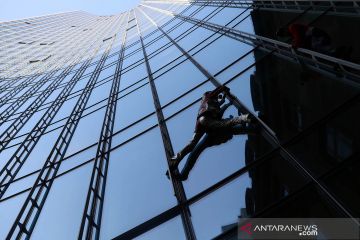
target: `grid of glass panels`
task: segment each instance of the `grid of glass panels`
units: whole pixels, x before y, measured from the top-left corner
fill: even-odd
[[[341,125],[351,116],[354,128],[358,117],[358,89],[319,73],[303,70],[302,66],[285,60],[256,46],[242,42],[226,33],[202,26],[191,21],[195,19],[257,35],[267,34],[261,27],[261,16],[266,16],[265,12],[223,5],[174,3],[163,1],[145,1],[131,11],[112,16],[96,16],[81,12],[66,13],[4,23],[0,24],[1,38],[1,79],[0,208],[0,238],[30,237],[34,239],[181,239],[225,239],[226,234],[234,234],[239,217],[278,216],[288,210],[290,216],[298,216],[285,203],[294,198],[324,210],[317,212],[324,217],[358,217],[357,195],[351,195],[340,186],[354,182],[359,142],[358,136]],[[178,152],[191,138],[202,93],[214,89],[217,83],[227,85],[238,101],[226,111],[225,117],[247,112],[257,118],[261,131],[257,134],[238,135],[225,144],[207,149],[201,156],[187,181],[169,180],[165,176],[171,152]],[[327,89],[323,97],[337,93],[330,103],[299,101],[307,95],[314,101],[319,88]],[[286,13],[279,25],[288,23],[298,13]],[[310,17],[305,14],[303,18],[320,21],[321,11]],[[303,83],[315,78],[320,83]],[[293,84],[283,80],[292,78]],[[280,71],[285,65],[288,71]]]

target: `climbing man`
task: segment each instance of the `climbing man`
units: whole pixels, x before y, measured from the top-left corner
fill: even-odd
[[[250,125],[251,120],[248,114],[242,114],[237,117],[232,117],[224,119],[222,118],[225,111],[232,103],[232,101],[224,105],[225,101],[225,94],[229,95],[229,87],[221,86],[212,91],[206,92],[203,94],[200,107],[198,111],[197,119],[193,137],[185,147],[171,159],[170,170],[173,171],[177,168],[180,162],[186,155],[190,153],[182,172],[174,176],[181,181],[187,180],[189,174],[196,162],[199,156],[206,148],[224,143],[232,139],[233,135],[252,133],[254,133],[256,129],[254,125]],[[204,135],[204,139],[200,140]],[[167,176],[169,177],[169,173],[167,172]]]
[[[290,38],[292,46],[295,50],[299,48],[303,48],[318,52],[324,54],[346,60],[348,60],[350,57],[352,49],[349,47],[341,46],[336,48],[332,47],[332,41],[330,35],[321,29],[320,28],[298,23],[293,23],[287,27],[283,27],[278,30],[276,34],[278,38]]]
[[[295,49],[300,48],[304,48],[322,53],[327,54],[331,51],[331,39],[329,35],[324,31],[316,27],[309,26],[304,24],[297,23],[293,23],[287,27],[283,27],[279,29],[276,33],[277,37],[289,37],[292,42],[292,47]]]

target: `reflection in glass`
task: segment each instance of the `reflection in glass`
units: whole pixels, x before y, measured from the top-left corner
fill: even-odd
[[[183,229],[182,222],[180,217],[175,217],[177,218],[172,219],[165,223],[155,228],[136,238],[134,239],[138,240],[159,239],[159,240],[163,239],[180,240],[185,240],[186,238]]]
[[[206,69],[211,73],[214,74],[226,67],[230,63],[242,56],[253,48],[252,46],[248,45],[225,36],[218,39],[214,42],[209,45],[199,53],[194,56],[195,60],[196,60]],[[249,63],[243,60],[239,61],[244,65],[249,66],[252,62]],[[237,72],[242,71],[238,67]],[[218,36],[216,34],[215,37],[210,38],[213,39]],[[209,40],[204,43],[208,44]],[[221,49],[221,51],[218,50]]]
[[[39,217],[38,222],[35,227],[32,236],[35,239],[76,239],[79,231],[82,216],[88,187],[91,175],[92,165],[89,164],[55,180],[52,187],[47,200]]]
[[[27,194],[25,193],[10,199],[3,202],[0,202],[0,231],[0,237],[1,239],[5,239],[7,235],[7,234],[16,218],[19,211],[26,198]]]
[[[199,239],[211,239],[232,228],[236,230],[238,218],[254,216],[273,204],[279,202],[280,200],[297,191],[308,182],[285,160],[279,157],[268,158],[259,165],[252,168],[235,180],[219,189],[210,195],[192,205],[190,208],[196,233]],[[286,216],[287,210],[277,212],[272,217]],[[296,206],[293,206],[293,211],[296,211]]]
[[[143,117],[148,114],[154,111],[154,107],[151,92],[149,85],[145,85],[145,86],[141,88],[118,100],[116,112],[116,118],[114,127],[114,131],[118,131],[120,129],[129,125]],[[142,103],[138,104],[139,99],[141,99]]]
[[[243,176],[220,189],[206,198],[201,200],[190,207],[190,210],[192,214],[192,219],[196,234],[198,239],[211,239],[221,234],[224,228],[230,225],[237,224],[238,218],[241,214],[241,210],[245,207],[245,199],[244,197],[247,187],[250,186],[250,182],[247,176],[243,174]]]
[[[85,117],[81,119],[80,120],[78,125],[70,142],[70,144],[66,152],[66,156],[68,156],[84,148],[97,142],[99,138],[102,125],[105,112],[104,108],[97,111],[90,116]]]
[[[61,129],[60,129],[47,134],[42,136],[39,141],[31,152],[27,159],[21,168],[17,175],[19,177],[27,174],[36,170],[41,169],[43,165],[50,153],[61,131]],[[44,146],[50,146],[45,148]]]
[[[184,93],[193,87],[205,80],[207,78],[189,61],[187,61],[174,68],[165,74],[156,79],[155,83],[156,85],[160,100],[162,105],[167,103],[183,93]]]
[[[101,234],[101,239],[110,239],[161,213],[176,204],[176,199],[173,194],[172,185],[165,175],[167,164],[161,138],[159,129],[155,129],[137,138],[111,153],[109,167],[107,184],[105,198]]]

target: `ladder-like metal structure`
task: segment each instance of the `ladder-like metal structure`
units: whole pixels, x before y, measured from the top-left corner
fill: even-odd
[[[37,73],[27,78],[18,85],[10,90],[3,96],[1,97],[0,102],[0,107],[2,107],[7,103],[17,94],[27,87],[30,83],[34,82],[38,77],[42,75],[43,74]],[[47,79],[47,80],[52,77],[55,73],[55,71],[52,71],[44,76],[42,79]],[[5,85],[11,85],[12,82],[13,84],[13,81],[9,81],[9,83]],[[1,117],[0,119],[2,121],[3,121]]]
[[[67,149],[75,132],[77,126],[80,120],[81,116],[99,76],[114,41],[114,37],[113,39],[102,56],[99,62],[89,80],[85,88],[72,111],[56,142],[42,168],[15,221],[7,236],[7,239],[20,239],[25,236],[26,239],[30,237],[43,207],[56,175],[61,165],[61,161],[64,157]]]
[[[58,71],[59,70],[55,70],[45,76],[33,85],[22,95],[10,104],[10,106],[0,113],[0,125],[1,125],[14,113],[31,97],[36,93],[37,93],[39,89],[55,75]],[[65,71],[70,67],[68,67],[56,78],[61,78],[61,76],[65,76],[69,72]],[[6,104],[8,100],[7,100],[3,102]]]
[[[168,166],[172,165],[171,164],[171,159],[174,155],[174,151],[172,145],[170,137],[161,106],[156,87],[154,80],[153,73],[149,61],[148,56],[143,39],[142,31],[139,26],[137,16],[134,9],[133,11],[136,21],[137,31],[139,36],[145,63],[147,73],[150,86],[155,108],[161,135],[164,146],[165,153]],[[188,240],[196,240],[196,237],[193,225],[191,219],[190,211],[188,206],[181,206],[181,217],[185,233]],[[173,186],[174,192],[178,202],[182,205],[182,203],[186,202],[186,196],[184,188],[181,181],[174,178],[170,175],[171,181]],[[170,173],[170,167],[169,170]]]
[[[114,126],[117,103],[117,99],[119,94],[118,90],[120,85],[121,75],[125,50],[125,45],[127,34],[127,29],[130,14],[128,12],[127,24],[124,29],[121,43],[121,47],[109,96],[100,136],[95,157],[90,183],[84,209],[78,239],[99,239],[102,215],[102,211],[104,202],[106,184],[112,138]]]
[[[291,44],[260,36],[217,24],[204,21],[191,17],[178,14],[150,6],[141,4],[141,6],[147,7],[182,20],[202,27],[209,30],[226,36],[236,40],[258,48],[263,51],[270,52],[274,55],[286,60],[304,65],[308,68],[327,76],[346,83],[356,87],[360,87],[360,65],[306,49],[298,49],[296,50],[292,48]]]
[[[75,66],[76,63],[81,61],[81,59],[87,55],[89,51],[91,52],[94,47],[94,44],[87,49],[85,49],[78,59],[76,59],[57,76],[49,86],[47,86],[45,90],[41,92],[39,96],[20,114],[20,116],[15,119],[0,136],[0,152],[4,150],[11,140],[25,125],[28,121],[39,109],[46,100],[59,86],[62,82],[70,73]],[[4,112],[0,113],[1,124],[12,116],[12,114],[16,112],[33,94],[37,92],[38,87],[34,87],[36,88],[30,90],[10,105]],[[40,80],[45,82],[48,81],[51,76],[50,76]],[[71,81],[64,86],[68,84],[72,85],[77,82]]]
[[[2,82],[2,85],[0,87],[0,92],[2,92],[8,90],[13,86],[17,84],[16,83],[21,81],[25,79],[27,77],[19,77],[17,78],[12,79],[8,78],[0,78],[0,82]]]
[[[237,8],[248,8],[280,12],[295,12],[299,13],[306,10],[310,7],[312,9],[308,12],[320,12],[324,11],[328,8],[331,7],[329,14],[339,15],[353,17],[360,17],[360,1],[350,0],[339,1],[329,0],[292,0],[288,1],[280,0],[270,0],[266,1],[260,0],[216,0],[195,0],[185,1],[177,0],[173,1],[165,0],[147,0],[143,3],[162,3],[175,4],[173,3],[181,4],[204,5],[216,7],[222,6],[225,3],[229,5],[226,7]]]
[[[0,184],[2,185],[0,189],[0,198],[2,198],[6,191],[9,186],[8,182],[9,183],[13,180],[31,152],[34,148],[42,135],[57,113],[76,84],[77,82],[85,71],[90,62],[90,59],[83,63],[83,64],[78,71],[69,82],[58,96],[50,107],[34,127],[32,130],[12,156],[8,161],[0,172]],[[6,142],[2,146],[6,146]],[[5,135],[4,138],[8,138]]]
[[[90,54],[91,57],[84,62],[71,79],[65,86],[51,105],[42,116],[30,132],[22,142],[15,152],[5,165],[0,171],[0,199],[3,197],[5,193],[12,181],[14,179],[33,149],[34,149],[40,138],[44,133],[71,93],[76,84],[83,75],[85,71],[89,66],[92,60],[96,55],[101,47],[99,47],[92,50],[92,54]],[[9,139],[10,136],[16,134],[25,123],[21,122],[26,120],[26,116],[22,116],[18,121],[16,120],[12,123],[17,125],[10,125],[8,130],[5,135],[0,136],[4,139]],[[1,143],[1,148],[4,149],[10,141],[6,141]],[[105,30],[101,33],[105,33],[107,29],[103,29]]]

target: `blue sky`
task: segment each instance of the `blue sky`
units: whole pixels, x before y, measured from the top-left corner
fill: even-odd
[[[0,0],[0,21],[6,21],[19,19],[61,12],[80,10],[86,11],[95,14],[102,15],[106,15],[113,14],[119,12],[125,11],[132,8],[138,4],[140,0],[71,0],[4,0]]]

